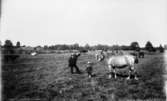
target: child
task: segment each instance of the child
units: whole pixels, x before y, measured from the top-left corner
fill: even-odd
[[[94,75],[92,73],[93,71],[93,63],[92,63],[88,61],[86,71],[88,73],[88,77],[90,78]]]

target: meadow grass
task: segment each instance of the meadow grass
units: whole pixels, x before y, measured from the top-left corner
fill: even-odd
[[[77,74],[70,74],[70,69],[68,66],[68,60],[69,54],[41,54],[34,57],[30,56],[19,59],[15,65],[3,65],[3,79],[5,86],[4,96],[7,98],[14,99],[18,101],[22,98],[32,98],[30,99],[38,98],[42,100],[59,101],[120,101],[125,101],[159,99],[165,101],[165,95],[163,91],[164,82],[163,78],[164,68],[164,60],[162,54],[148,55],[144,59],[140,59],[139,64],[135,65],[137,67],[137,71],[139,75],[139,81],[133,80],[127,80],[122,77],[118,77],[118,79],[108,79],[108,72],[106,62],[107,61],[97,62],[93,54],[83,54],[79,57],[77,66],[84,72],[81,75]],[[94,73],[96,76],[90,79],[85,72],[87,60],[95,63],[93,67],[94,69]]]

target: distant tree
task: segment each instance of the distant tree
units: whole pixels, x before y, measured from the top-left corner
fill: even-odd
[[[102,50],[106,51],[110,48],[108,47],[110,46],[106,45],[99,44],[97,45],[93,47],[91,47],[95,50]]]
[[[121,47],[121,50],[130,50],[131,48],[132,47],[128,46],[123,45],[119,47]]]
[[[62,45],[57,45],[53,46],[52,50],[53,49],[60,50],[64,50],[68,49],[68,46],[64,44]]]
[[[11,40],[6,40],[4,46],[3,54],[4,58],[4,62],[10,62],[8,61],[12,62],[18,58],[20,56],[15,54],[15,49]]]
[[[130,44],[130,48],[133,50],[139,51],[140,50],[140,46],[139,46],[138,42],[133,42]]]
[[[14,53],[14,49],[12,48],[14,48],[13,44],[11,40],[6,40],[4,46],[4,54],[13,54]]]
[[[43,47],[39,45],[34,48],[41,48]]]
[[[6,40],[4,46],[5,47],[13,47],[13,44],[11,40]]]
[[[162,45],[160,45],[159,48],[158,48],[161,53],[165,52],[164,51],[164,47],[163,49]]]
[[[20,48],[21,44],[19,41],[16,43],[16,47],[19,48]]]
[[[122,48],[118,45],[113,45],[112,48],[112,50],[120,50]]]
[[[145,46],[145,49],[150,52],[154,52],[155,50],[151,42],[149,41],[148,41]]]
[[[44,45],[44,49],[48,49],[49,47],[46,45]]]
[[[87,50],[89,50],[91,48],[89,44],[87,44],[83,47]]]
[[[79,49],[79,45],[80,44],[76,43],[73,45],[74,49],[77,49],[75,50]]]

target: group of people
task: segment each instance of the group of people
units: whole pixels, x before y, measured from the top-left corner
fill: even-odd
[[[80,53],[72,53],[68,61],[68,66],[69,66],[71,70],[71,74],[75,74],[74,73],[74,68],[76,72],[75,73],[80,74],[82,73],[79,69],[77,65],[77,61],[79,56],[80,56]],[[93,75],[92,71],[93,73],[93,63],[89,61],[87,63],[86,73],[87,72],[89,78],[91,78]]]

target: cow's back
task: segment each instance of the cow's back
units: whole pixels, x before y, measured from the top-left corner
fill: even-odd
[[[127,55],[125,56],[129,65],[134,65],[135,61],[135,57],[131,55]]]
[[[111,56],[108,60],[108,65],[118,66],[127,65],[134,65],[135,60],[134,56],[130,55],[120,55],[116,56]]]
[[[127,61],[125,57],[123,56],[113,56],[109,58],[108,61],[108,65],[116,66],[120,66],[128,64],[127,63]]]

